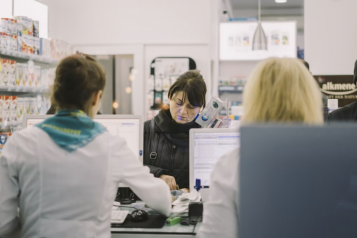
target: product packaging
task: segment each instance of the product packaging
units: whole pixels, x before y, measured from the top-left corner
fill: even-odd
[[[12,60],[8,60],[9,64],[8,82],[6,86],[15,86],[16,84],[16,61]]]
[[[41,115],[42,109],[42,104],[43,100],[41,95],[37,95],[35,107],[35,114],[37,115]]]
[[[37,38],[39,38],[39,21],[33,20],[33,36]]]
[[[22,27],[23,27],[22,23],[18,22],[17,21],[16,28],[16,35],[18,36],[22,36]]]
[[[33,54],[33,46],[34,42],[33,37],[32,35],[23,35],[22,38],[22,52],[25,53]]]
[[[6,37],[6,49],[8,50],[12,50],[12,42],[11,44],[12,39],[10,34],[7,34]]]
[[[1,155],[3,148],[5,145],[5,144],[11,135],[13,133],[9,132],[1,132],[0,135],[0,155]]]
[[[33,54],[38,55],[40,55],[40,38],[38,38],[34,37],[33,40],[34,41],[33,48]]]
[[[36,98],[30,98],[30,114],[28,115],[35,115],[36,100]]]
[[[209,126],[212,121],[217,115],[222,108],[223,107],[223,103],[220,99],[216,97],[212,97],[211,99],[203,111],[201,112],[196,120],[196,123],[200,125],[201,125],[202,128],[206,128],[209,127]]]
[[[11,30],[10,32],[10,26],[11,28],[9,18],[1,18],[0,21],[0,32],[4,32],[5,33],[10,34]]]
[[[16,16],[12,18],[16,20],[17,20],[17,35],[23,35],[23,31],[24,33],[26,29],[26,27],[28,20],[27,20],[28,18],[24,16]]]
[[[35,67],[35,71],[34,78],[35,78],[34,82],[34,86],[37,87],[41,86],[41,82],[40,84],[41,78],[41,67],[36,65]]]
[[[35,76],[35,65],[33,60],[29,60],[27,64],[27,82],[26,86],[34,87],[35,85],[34,86]]]
[[[11,100],[11,96],[4,96],[3,111],[3,125],[6,126],[10,125],[10,118],[11,114],[10,112]]]
[[[22,80],[20,81],[20,85],[23,86],[29,86],[28,77],[28,64],[22,64],[22,72],[23,72],[22,76]]]
[[[24,98],[20,97],[18,98],[17,99],[17,119],[18,123],[21,123],[23,120],[24,103]]]
[[[0,86],[6,86],[8,82],[9,66],[10,68],[9,61],[10,60],[5,59],[1,59],[2,71],[0,71]]]
[[[17,36],[17,51],[22,52],[23,52],[22,47],[23,41],[23,37],[21,36]]]
[[[40,55],[47,57],[51,57],[51,41],[47,39],[41,38],[40,39]]]
[[[17,40],[17,35],[11,35],[11,39],[10,46],[11,50],[16,51],[17,51],[18,46],[17,48],[18,41]]]
[[[4,32],[0,32],[0,49],[7,49],[8,38],[8,34]]]
[[[23,28],[22,35],[28,35],[33,37],[33,22],[31,18],[24,18],[23,24]]]
[[[15,82],[16,86],[20,86],[20,85],[22,81],[23,75],[23,64],[19,63],[17,63],[16,68],[16,78]]]
[[[10,99],[11,99],[10,110],[10,122],[12,125],[17,124],[18,120],[17,119],[17,96],[11,96]]]
[[[27,97],[22,100],[24,100],[23,105],[23,116],[30,115],[30,102],[31,98]]]
[[[9,34],[13,35],[17,35],[17,20],[15,19],[9,19],[10,23],[10,27],[9,28],[10,32]]]

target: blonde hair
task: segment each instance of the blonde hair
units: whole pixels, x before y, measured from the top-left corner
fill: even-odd
[[[304,65],[298,59],[286,58],[270,58],[263,61],[256,67],[248,81],[244,91],[243,99],[244,113],[242,120],[243,123],[283,122],[300,122],[308,124],[323,124],[322,107],[322,97],[319,89],[317,83]]]

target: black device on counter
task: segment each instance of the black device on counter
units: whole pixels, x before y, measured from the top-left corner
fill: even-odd
[[[190,224],[194,225],[198,222],[202,220],[203,210],[203,203],[201,202],[191,202],[189,205],[189,218]]]
[[[119,187],[118,190],[117,195],[115,201],[117,201],[121,203],[122,204],[129,204],[134,203],[139,199],[131,189],[127,187]]]
[[[131,213],[132,219],[132,221],[139,222],[147,220],[149,215],[148,214],[146,211],[142,210],[135,210]]]

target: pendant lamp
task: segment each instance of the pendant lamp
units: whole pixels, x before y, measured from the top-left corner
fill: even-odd
[[[267,50],[267,41],[266,36],[261,24],[261,0],[257,0],[259,1],[258,6],[258,23],[253,39],[253,45],[252,47],[253,51],[266,50]]]

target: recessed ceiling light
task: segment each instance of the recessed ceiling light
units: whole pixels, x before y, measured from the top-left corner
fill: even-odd
[[[286,3],[288,1],[286,0],[275,0],[276,3]]]

